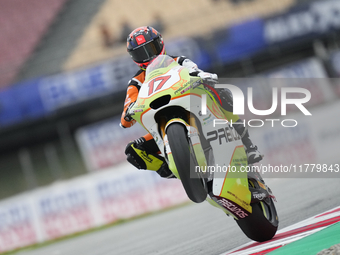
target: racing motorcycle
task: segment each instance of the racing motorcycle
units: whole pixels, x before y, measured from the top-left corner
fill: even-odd
[[[174,175],[181,180],[182,184],[189,199],[196,203],[207,201],[214,206],[222,210],[228,215],[233,217],[242,230],[250,239],[261,242],[271,239],[276,233],[278,226],[278,217],[274,203],[275,198],[270,189],[256,171],[245,171],[252,168],[247,163],[247,157],[240,137],[232,125],[225,119],[222,108],[215,96],[201,78],[190,76],[188,69],[180,65],[171,57],[164,55],[158,55],[147,68],[145,81],[140,89],[137,101],[127,114],[145,128],[153,137]],[[202,99],[207,107],[202,108]]]

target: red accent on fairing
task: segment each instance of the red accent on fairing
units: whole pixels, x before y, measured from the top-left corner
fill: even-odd
[[[222,105],[222,101],[221,101],[220,97],[215,89],[209,85],[205,84],[203,85],[207,87],[211,90],[212,90],[217,97],[221,105]]]

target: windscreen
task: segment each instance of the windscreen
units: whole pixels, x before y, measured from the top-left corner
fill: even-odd
[[[146,70],[146,76],[147,76],[153,71],[160,68],[164,68],[169,66],[171,64],[175,62],[176,62],[173,58],[166,55],[160,55],[151,61],[151,62],[148,66]]]

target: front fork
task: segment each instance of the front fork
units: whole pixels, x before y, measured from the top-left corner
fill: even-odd
[[[192,156],[194,156],[194,161],[198,170],[201,175],[202,179],[207,179],[206,173],[207,163],[204,151],[202,148],[198,129],[195,118],[188,112],[186,117],[188,121],[183,120],[183,118],[173,118],[167,121],[165,119],[161,119],[160,124],[160,128],[161,134],[163,138],[165,150],[164,152],[170,169],[177,178],[180,178],[172,155],[167,136],[166,131],[167,127],[173,123],[179,123],[186,127],[188,140]]]

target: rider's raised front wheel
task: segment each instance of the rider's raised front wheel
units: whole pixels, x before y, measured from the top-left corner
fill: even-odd
[[[269,240],[273,238],[277,230],[278,226],[278,218],[274,203],[272,199],[268,199],[268,203],[263,201],[256,203],[252,204],[252,212],[250,215],[243,219],[236,220],[237,223],[242,230],[246,235],[246,236],[255,241],[262,242]]]
[[[168,126],[166,131],[170,147],[179,176],[181,180],[183,186],[190,200],[197,203],[203,202],[207,196],[207,192],[205,188],[204,182],[200,176],[199,177],[199,172],[195,172],[195,167],[197,163],[190,140],[188,138],[187,134],[187,130],[182,124],[178,123],[173,123]]]

